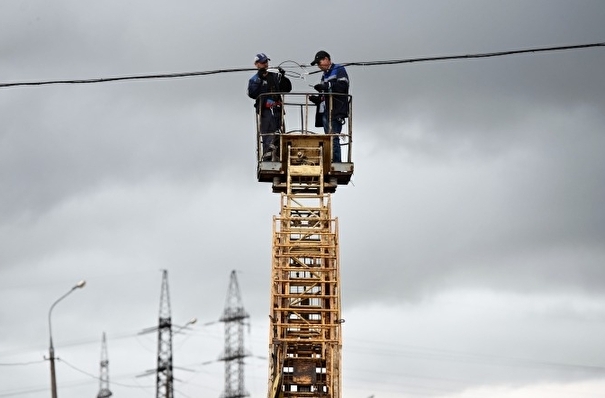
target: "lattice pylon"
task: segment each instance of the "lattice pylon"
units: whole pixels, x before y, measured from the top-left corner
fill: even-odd
[[[174,398],[173,385],[173,362],[172,339],[172,332],[171,311],[168,284],[168,275],[167,270],[163,270],[162,275],[162,282],[160,302],[158,332],[158,349],[156,375],[156,398]]]
[[[100,388],[98,393],[97,398],[109,398],[112,394],[109,387],[109,374],[108,363],[109,365],[108,356],[106,338],[105,332],[103,332],[102,339],[102,344],[100,364],[100,374],[99,378],[100,382]]]
[[[250,355],[245,351],[244,336],[244,332],[245,320],[250,316],[245,310],[243,304],[235,269],[230,274],[230,281],[224,311],[220,321],[224,323],[225,329],[224,351],[220,358],[225,364],[225,369],[224,390],[220,397],[225,398],[241,398],[249,396],[245,388],[244,367],[245,363],[244,358]]]

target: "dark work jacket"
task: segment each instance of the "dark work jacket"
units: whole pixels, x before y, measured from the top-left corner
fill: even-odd
[[[290,80],[285,76],[278,73],[269,72],[265,79],[261,79],[258,74],[254,74],[249,80],[248,85],[248,96],[253,99],[255,99],[255,106],[257,110],[265,108],[265,103],[269,100],[277,102],[281,102],[282,100],[280,95],[267,95],[260,98],[261,94],[271,93],[288,92],[292,91],[292,85]]]
[[[349,104],[348,103],[349,81],[348,74],[344,66],[333,63],[329,70],[325,71],[322,76],[321,82],[326,86],[326,90],[323,94],[321,99],[326,101],[326,109],[328,109],[330,105],[329,96],[330,93],[338,93],[344,95],[332,95],[331,119],[345,118],[348,117]]]

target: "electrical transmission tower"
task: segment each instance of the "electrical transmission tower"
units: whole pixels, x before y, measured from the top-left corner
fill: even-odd
[[[232,270],[230,278],[230,282],[224,311],[220,321],[225,323],[225,329],[224,352],[220,359],[225,362],[225,370],[224,391],[221,398],[241,398],[249,396],[244,387],[244,358],[249,355],[245,352],[244,341],[244,320],[249,317],[243,306],[235,270]]]
[[[109,398],[112,394],[109,388],[108,358],[105,331],[102,338],[102,344],[100,366],[100,378],[99,376],[100,384],[99,394],[98,392],[97,398]]]
[[[159,314],[158,337],[158,352],[156,374],[156,398],[173,398],[173,364],[172,341],[172,330],[171,313],[168,283],[167,270],[163,270],[160,304]]]

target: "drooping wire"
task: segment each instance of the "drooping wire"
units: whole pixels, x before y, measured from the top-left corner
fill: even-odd
[[[345,66],[376,66],[451,60],[474,59],[505,56],[518,54],[559,51],[581,49],[605,46],[605,42],[594,43],[525,49],[473,54],[413,58],[376,61],[363,61],[340,63]],[[86,79],[75,79],[55,80],[24,82],[0,83],[0,88],[31,86],[37,86],[57,84],[81,84],[102,83],[132,80],[165,79],[191,77],[217,74],[256,71],[256,68],[233,68],[229,69],[220,69],[216,70],[161,74],[139,75]],[[303,70],[303,72],[287,71],[287,76],[304,80],[305,77],[310,74],[319,73],[320,71],[307,72],[305,67],[310,65],[300,64],[294,61],[285,61],[281,64],[288,62],[294,63]]]
[[[281,67],[282,65],[292,63],[302,71],[298,72],[294,70],[287,70],[286,68],[286,72],[285,75],[290,78],[304,80],[302,81],[306,81],[306,77],[310,74],[304,65],[292,60],[287,60],[282,62],[277,66]]]
[[[90,373],[75,366],[61,358],[57,358],[57,361],[62,363],[66,365],[72,369],[89,377],[96,380],[100,380],[100,378]],[[114,380],[112,380],[112,384],[118,385],[118,386],[131,388],[144,389],[152,388],[153,386],[151,385],[147,386],[135,385],[118,382]]]

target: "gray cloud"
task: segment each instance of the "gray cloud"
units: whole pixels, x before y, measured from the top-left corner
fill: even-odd
[[[465,390],[491,397],[507,385],[509,397],[546,395],[569,396],[585,386],[595,396],[603,385],[602,359],[604,230],[603,91],[602,67],[605,53],[599,48],[483,59],[349,68],[354,99],[354,182],[333,195],[333,214],[339,218],[344,324],[343,394],[353,398],[417,396],[461,397]],[[157,322],[161,269],[169,269],[173,319],[179,325],[196,315],[201,322],[175,340],[175,359],[195,372],[179,371],[179,395],[221,394],[224,368],[216,361],[223,347],[222,325],[216,323],[223,309],[230,271],[237,268],[245,304],[253,319],[248,342],[256,357],[266,356],[271,250],[271,216],[279,211],[279,199],[266,184],[256,183],[253,107],[244,90],[251,71],[187,78],[0,89],[0,300],[1,394],[36,398],[48,394],[47,317],[50,304],[81,277],[89,284],[57,307],[52,319],[58,352],[67,363],[58,363],[61,397],[78,397],[96,392],[98,381],[80,371],[97,374],[101,332],[108,331],[112,388],[114,395],[147,396],[154,380],[134,377],[155,366],[156,335],[138,336],[136,332]],[[435,2],[397,1],[353,5],[343,0],[317,4],[181,1],[171,5],[115,2],[92,4],[64,0],[55,3],[5,1],[0,7],[0,82],[93,78],[251,67],[254,54],[264,50],[276,65],[289,60],[307,64],[318,49],[330,51],[336,63],[464,54],[603,41],[605,8],[600,2]],[[253,397],[266,394],[266,361],[249,358],[247,383]],[[319,77],[316,73],[293,81],[295,91],[306,91]],[[293,63],[285,62],[287,69],[300,72]],[[32,361],[33,365],[3,366]]]

